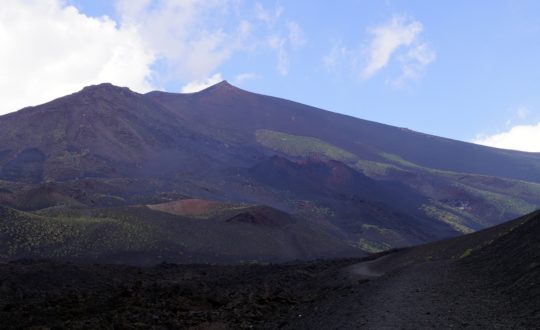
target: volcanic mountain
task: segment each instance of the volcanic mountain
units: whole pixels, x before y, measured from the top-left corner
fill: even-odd
[[[140,94],[109,84],[96,85],[36,107],[31,107],[0,117],[0,238],[0,258],[32,257],[93,258],[115,262],[151,263],[161,259],[183,262],[269,261],[353,255],[416,244],[475,231],[535,210],[540,204],[540,154],[495,149],[433,136],[338,114],[278,98],[252,93],[222,82],[198,93],[182,94],[155,92]]]

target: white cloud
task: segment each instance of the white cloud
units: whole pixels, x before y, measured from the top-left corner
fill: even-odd
[[[122,20],[122,26],[130,27],[138,31],[148,47],[154,51],[157,57],[167,63],[169,77],[162,77],[165,83],[169,80],[176,80],[179,76],[191,80],[199,80],[207,77],[236,52],[242,50],[244,43],[251,34],[251,28],[249,22],[243,20],[232,26],[225,28],[223,22],[230,14],[228,10],[229,2],[212,0],[203,1],[189,0],[161,0],[157,1],[139,0],[117,0],[117,7]]]
[[[530,115],[531,111],[528,107],[521,105],[513,109],[508,109],[510,110],[508,111],[512,113],[512,117],[505,121],[505,126],[508,127],[515,126],[515,125],[524,123]]]
[[[286,50],[287,39],[283,37],[277,35],[273,35],[268,38],[268,46],[276,51],[277,57],[277,69],[280,74],[284,76],[288,75],[289,69],[289,61],[288,54]]]
[[[290,63],[288,55],[284,48],[285,47],[280,47],[278,51],[278,63],[277,68],[279,73],[284,76],[288,75],[289,71],[289,67]]]
[[[255,15],[257,19],[269,25],[272,25],[276,23],[282,15],[284,10],[285,9],[281,6],[277,6],[274,10],[275,11],[271,11],[263,7],[264,6],[260,3],[256,3],[255,8]]]
[[[305,38],[304,33],[302,29],[298,23],[294,21],[290,21],[287,25],[288,31],[288,38],[290,43],[294,48],[298,48],[302,46],[307,42]]]
[[[276,68],[279,74],[283,76],[287,76],[289,72],[290,64],[289,54],[291,50],[298,50],[307,43],[303,29],[296,21],[290,20],[284,25],[282,17],[284,12],[284,8],[280,6],[276,6],[273,10],[265,8],[261,3],[256,3],[255,8],[255,16],[257,20],[263,23],[263,27],[269,32],[266,38],[265,46],[274,51],[276,56],[277,61]]]
[[[393,16],[388,22],[368,29],[371,39],[366,49],[366,63],[362,70],[361,74],[364,79],[369,79],[390,63],[392,56],[404,47],[405,51],[398,59],[401,64],[401,76],[394,82],[400,82],[406,79],[413,78],[417,78],[427,65],[434,61],[435,57],[435,52],[430,48],[428,44],[420,40],[420,35],[423,30],[423,26],[421,22],[402,16]]]
[[[507,131],[488,136],[482,135],[477,137],[473,142],[478,144],[505,149],[511,149],[532,152],[540,152],[540,121],[539,123],[530,125],[518,125],[513,127]]]
[[[182,87],[181,92],[184,93],[191,93],[198,92],[218,83],[222,81],[223,81],[223,79],[220,73],[217,73],[206,79],[194,81],[190,82]]]
[[[402,66],[402,70],[401,75],[396,78],[392,82],[395,86],[399,86],[403,84],[406,80],[413,80],[418,78],[424,71],[426,67],[436,59],[436,55],[434,51],[425,43],[421,43],[412,48],[404,55],[399,57],[399,61],[401,62]]]
[[[328,72],[334,72],[345,63],[349,68],[346,70],[350,71],[350,69],[355,70],[357,69],[357,57],[355,52],[345,46],[343,46],[341,42],[335,42],[329,53],[323,57],[323,63],[325,67]]]
[[[284,9],[278,5],[269,11],[262,6],[236,0],[115,0],[118,17],[117,22],[108,17],[88,17],[64,0],[3,0],[0,9],[0,89],[3,94],[0,100],[0,115],[30,105],[35,105],[78,90],[87,85],[106,82],[128,87],[140,92],[187,84],[191,81],[202,81],[220,71],[220,67],[233,56],[243,52],[272,52],[276,54],[278,72],[285,76],[289,70],[289,53],[291,49],[301,47],[306,40],[300,26],[295,22],[283,18]],[[269,43],[270,36],[276,36],[276,40]]]
[[[246,73],[243,73],[239,74],[235,77],[234,82],[236,84],[241,84],[247,81],[252,80],[258,78],[258,75],[254,73],[250,72]]]
[[[289,57],[289,50],[291,47],[297,49],[302,47],[306,42],[303,32],[299,24],[293,21],[289,21],[287,25],[288,33],[287,35],[275,34],[270,36],[267,41],[268,46],[272,49],[276,51],[277,61],[277,69],[280,74],[284,76],[288,75],[289,71],[290,62]]]
[[[106,81],[123,86],[128,86],[138,91],[148,91],[151,87],[149,81],[151,74],[150,66],[154,60],[154,53],[145,47],[137,31],[130,27],[120,27],[113,21],[106,17],[96,18],[87,17],[71,6],[65,6],[64,1],[58,0],[32,1],[4,0],[0,9],[0,42],[2,49],[0,53],[0,89],[3,93],[0,103],[0,114],[7,113],[29,105],[36,105],[68,93],[76,91],[87,85]]]

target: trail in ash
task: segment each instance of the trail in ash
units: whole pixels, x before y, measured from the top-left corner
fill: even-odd
[[[376,278],[384,275],[384,272],[376,269],[376,266],[381,264],[389,256],[384,256],[374,260],[368,261],[363,262],[352,265],[346,268],[345,271],[350,275],[368,279]]]
[[[425,262],[382,272],[391,256],[385,256],[374,260],[348,266],[344,270],[350,280],[349,285],[313,305],[286,328],[293,329],[425,329],[519,329],[515,326],[521,323],[520,329],[535,329],[532,325],[505,313],[511,303],[506,296],[492,289],[490,283],[485,278],[475,275],[458,263],[450,260]]]

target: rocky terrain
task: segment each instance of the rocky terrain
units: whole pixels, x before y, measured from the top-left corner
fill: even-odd
[[[496,227],[457,238],[358,259],[346,259],[261,265],[179,265],[163,263],[151,268],[22,260],[0,265],[0,319],[4,329],[93,329],[97,328],[158,329],[432,329],[536,329],[540,321],[540,263],[540,247],[537,238],[540,233],[540,213],[536,212]]]
[[[195,94],[152,93],[142,94],[108,84],[98,85],[36,107],[31,107],[0,117],[0,323],[5,329],[252,329],[416,329],[420,328],[533,329],[540,323],[539,213],[532,213],[540,204],[540,155],[482,147],[336,114],[282,99],[251,93],[223,82]]]
[[[156,92],[141,94],[109,84],[96,85],[39,106],[25,108],[0,118],[0,262],[24,258],[53,258],[60,260],[150,265],[165,261],[179,263],[274,262],[357,256],[424,243],[473,232],[534,211],[540,204],[540,158],[538,154],[495,149],[429,135],[338,114],[278,98],[252,93],[223,82],[197,93],[183,94]]]

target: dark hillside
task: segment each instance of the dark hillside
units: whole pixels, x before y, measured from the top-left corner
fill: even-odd
[[[521,219],[521,223],[516,224],[514,228],[505,235],[477,251],[473,250],[470,257],[465,259],[467,266],[489,275],[491,283],[496,290],[501,290],[512,303],[512,310],[523,315],[523,319],[535,317],[537,322],[540,322],[540,239],[540,211]]]
[[[328,299],[305,307],[303,318],[294,320],[289,328],[325,329],[331,327],[342,329],[357,329],[359,325],[366,329],[470,328],[475,329],[537,329],[540,321],[540,294],[538,281],[540,277],[538,236],[540,232],[540,213],[536,212],[492,228],[457,238],[394,252],[371,261],[363,262],[347,267],[344,274],[348,274],[349,281],[368,281],[361,285],[352,284],[350,293]]]
[[[72,329],[105,327],[138,328],[245,329],[251,328],[270,329],[514,329],[537,329],[540,319],[538,283],[539,275],[537,238],[540,233],[540,216],[537,212],[514,221],[463,237],[362,259],[346,259],[283,264],[226,266],[161,264],[150,268],[104,265],[84,265],[25,260],[0,265],[0,320],[6,329],[54,327]]]
[[[539,154],[501,150],[438,137],[338,114],[282,99],[248,92],[235,87],[224,81],[201,92],[186,95],[157,92],[150,92],[147,96],[194,123],[203,123],[214,130],[227,130],[244,139],[253,139],[254,133],[259,129],[268,129],[303,136],[315,137],[336,145],[361,157],[369,159],[376,158],[381,151],[398,155],[404,159],[431,168],[456,172],[472,173],[516,179],[535,182],[540,182],[540,174],[538,170]]]
[[[499,150],[441,138],[346,116],[285,100],[248,92],[223,82],[197,93],[185,94],[154,92],[142,95],[110,84],[96,85],[39,106],[31,107],[0,117],[0,206],[25,212],[25,217],[40,216],[49,209],[92,214],[98,209],[117,208],[130,212],[141,205],[153,205],[184,200],[202,200],[220,203],[255,205],[271,212],[271,219],[263,220],[265,212],[247,212],[228,224],[240,226],[252,222],[282,223],[277,214],[287,214],[303,223],[315,237],[323,234],[360,253],[381,251],[470,233],[533,211],[540,206],[540,155]],[[196,234],[206,245],[222,249],[225,245],[213,243],[201,224],[195,224]],[[219,241],[243,241],[238,232],[224,230]],[[317,247],[308,245],[304,254],[291,251],[287,260],[310,254]],[[131,246],[118,246],[116,242],[108,245],[110,249],[133,250]],[[214,250],[207,253],[239,255],[238,251]],[[178,248],[184,236],[178,234],[172,245]],[[13,234],[13,240],[25,241],[30,238]],[[153,227],[152,219],[147,217],[145,226]]]

